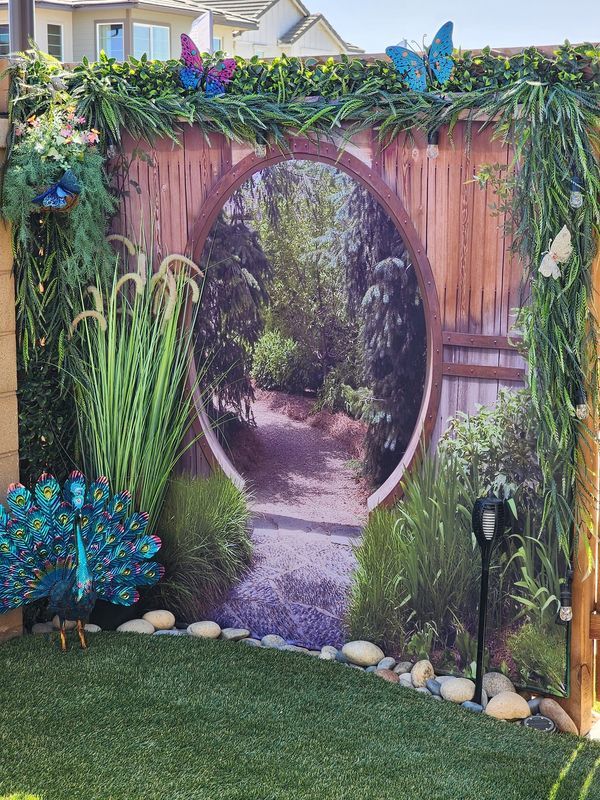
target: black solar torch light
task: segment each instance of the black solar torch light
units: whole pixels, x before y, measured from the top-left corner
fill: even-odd
[[[489,574],[491,557],[494,549],[504,534],[505,526],[505,501],[491,495],[476,500],[473,510],[472,517],[473,531],[481,550],[482,570],[480,592],[477,653],[476,668],[476,683],[474,701],[482,705],[482,694],[484,651],[486,632]]]

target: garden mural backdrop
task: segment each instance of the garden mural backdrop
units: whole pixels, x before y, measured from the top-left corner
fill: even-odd
[[[209,72],[188,74],[180,62],[86,62],[69,71],[35,51],[13,70],[11,88],[13,131],[3,208],[14,229],[19,344],[21,469],[27,483],[49,465],[59,476],[81,463],[90,474],[107,474],[114,490],[132,489],[134,507],[149,510],[149,531],[160,530],[165,578],[141,599],[150,606],[160,599],[183,624],[205,617],[311,649],[357,637],[376,642],[398,657],[430,656],[438,672],[473,674],[481,557],[470,524],[473,502],[488,493],[507,500],[508,522],[492,564],[486,664],[509,674],[517,684],[562,696],[568,692],[568,627],[558,613],[572,577],[574,541],[586,540],[586,523],[573,517],[575,491],[590,482],[580,471],[576,450],[595,400],[595,323],[589,312],[591,264],[598,218],[599,170],[594,154],[599,65],[596,50],[566,46],[550,57],[532,49],[509,59],[489,52],[453,56],[451,74],[418,88],[389,60],[303,63],[293,59],[224,63],[222,93],[214,92]],[[31,212],[31,199],[42,205],[48,191],[66,206],[65,213]],[[115,370],[123,384],[97,380]]]

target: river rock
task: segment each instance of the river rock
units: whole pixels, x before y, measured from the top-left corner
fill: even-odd
[[[517,692],[511,680],[503,674],[498,672],[488,672],[483,677],[483,686],[489,698],[492,698],[502,692]]]
[[[76,621],[67,620],[65,623],[65,630],[75,630],[77,623]],[[58,630],[60,627],[60,623],[58,615],[55,615],[52,619],[52,624],[54,629]]]
[[[456,677],[451,680],[444,681],[441,687],[441,695],[445,700],[460,704],[467,702],[472,700],[475,692],[475,685],[473,681],[465,678]]]
[[[504,691],[493,696],[489,701],[485,710],[486,714],[500,720],[505,720],[524,719],[532,714],[525,699],[513,691]]]
[[[349,662],[362,667],[366,667],[378,664],[385,656],[382,650],[376,645],[367,641],[360,640],[348,642],[342,647],[342,653]]]
[[[461,704],[463,708],[475,713],[482,713],[484,709],[482,705],[471,701],[466,701]]]
[[[437,679],[430,678],[426,682],[426,688],[430,691],[432,695],[437,696],[441,696],[441,685]]]
[[[557,701],[549,698],[545,698],[541,700],[539,710],[540,714],[547,717],[554,722],[556,726],[560,731],[573,734],[578,735],[578,731],[577,727],[565,710],[561,707]]]
[[[441,685],[443,685],[443,683],[447,681],[452,680],[458,676],[448,675],[440,675],[442,676],[438,676],[434,679]]]
[[[423,694],[423,695],[431,697],[432,696],[430,691],[425,687],[416,687],[416,692]]]
[[[187,629],[182,629],[172,628],[167,630],[159,630],[155,632],[155,636],[189,636]]]
[[[261,647],[261,643],[260,640],[252,638],[244,638],[246,639],[241,639],[240,642],[252,647]]]
[[[377,665],[377,669],[393,670],[395,666],[396,662],[394,658],[390,657],[384,657]]]
[[[409,673],[412,669],[413,665],[412,662],[404,661],[396,664],[393,671],[397,674],[402,675],[400,674]]]
[[[308,654],[309,650],[306,648],[290,644],[284,644],[279,647],[280,650],[285,651],[294,652],[304,654]]]
[[[335,661],[336,657],[337,653],[333,653],[329,651],[324,651],[322,650],[319,655],[320,660]]]
[[[430,661],[425,659],[416,662],[411,671],[412,684],[417,688],[424,688],[428,679],[435,678],[435,674],[434,669]]]
[[[229,641],[239,641],[246,638],[250,637],[250,631],[246,629],[240,628],[223,628],[221,632],[221,639]]]
[[[125,633],[130,632],[144,634],[153,634],[155,631],[154,626],[146,620],[142,619],[134,619],[125,622],[118,626],[116,630]]]
[[[390,683],[398,683],[401,678],[390,669],[380,668],[376,668],[375,674],[379,677]]]
[[[411,672],[406,672],[408,673],[403,673],[399,675],[399,684],[407,688],[414,688],[412,681]]]
[[[99,625],[91,623],[86,623],[84,627],[85,632],[93,634],[98,633],[102,631],[102,629]]]
[[[262,646],[266,648],[278,649],[287,644],[284,638],[278,635],[274,634],[269,634],[262,637],[261,642]]]
[[[187,629],[189,635],[197,638],[218,639],[221,633],[221,627],[216,622],[207,620],[203,621],[200,621],[190,624]]]
[[[53,632],[54,628],[52,621],[46,622],[37,623],[33,624],[31,630],[32,634],[45,634]]]
[[[170,611],[164,610],[154,610],[143,615],[143,619],[149,622],[157,630],[169,630],[175,626],[175,616]]]
[[[330,655],[335,659],[336,656],[339,650],[335,647],[330,645],[324,645],[321,649],[320,653],[326,653]]]

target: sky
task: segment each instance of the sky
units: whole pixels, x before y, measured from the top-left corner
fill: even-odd
[[[600,42],[600,0],[453,0],[452,5],[438,0],[406,2],[402,0],[302,0],[311,12],[322,12],[342,37],[371,53],[383,52],[387,46],[397,43],[403,39],[422,41],[424,35],[428,36],[427,45],[442,24],[449,20],[454,22],[454,47],[479,48],[488,45],[495,47],[513,47],[561,44],[566,38],[573,43],[587,41]]]

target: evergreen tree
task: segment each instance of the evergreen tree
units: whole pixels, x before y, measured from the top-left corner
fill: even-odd
[[[254,397],[250,376],[252,349],[263,331],[262,307],[268,300],[268,283],[271,273],[271,265],[262,248],[258,234],[249,227],[236,209],[236,204],[232,203],[220,215],[212,229],[203,252],[201,266],[206,276],[203,292],[202,307],[197,323],[197,357],[207,364],[206,385],[213,387],[215,401],[220,416],[227,409],[246,419],[251,418],[251,403]]]
[[[382,260],[374,267],[372,284],[367,290],[362,301],[362,336],[365,379],[373,394],[373,405],[370,424],[366,440],[366,472],[376,485],[382,483],[398,464],[412,436],[422,400],[426,363],[426,331],[422,303],[418,292],[413,268],[405,254],[403,258],[391,257]]]

